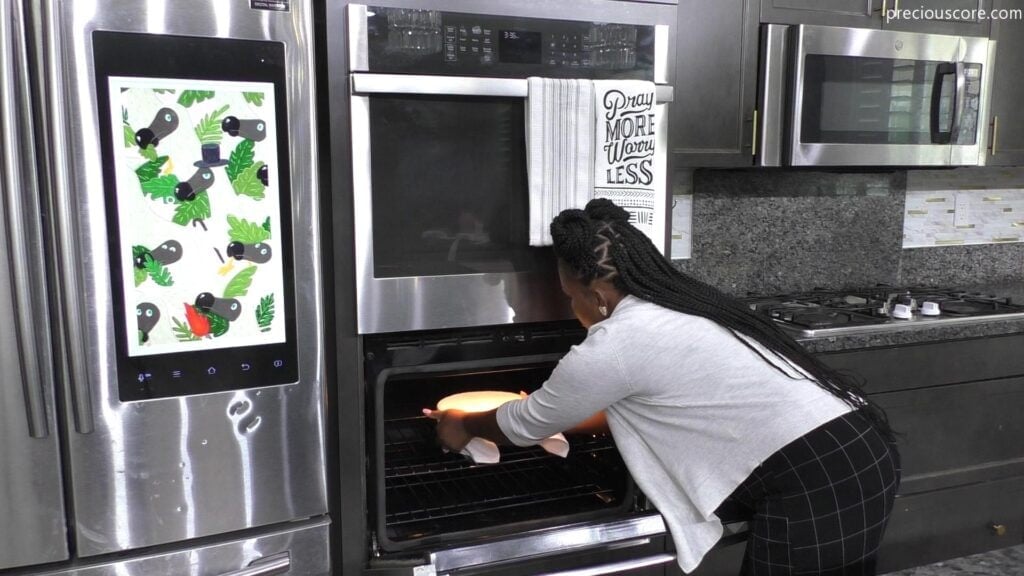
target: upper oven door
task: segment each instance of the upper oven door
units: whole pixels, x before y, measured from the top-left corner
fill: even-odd
[[[793,28],[794,63],[790,159],[792,165],[975,165],[984,162],[980,153],[984,139],[990,65],[990,44],[987,39],[887,31],[802,25]]]
[[[555,264],[550,248],[530,248],[525,107],[528,75],[666,81],[669,30],[666,17],[675,10],[654,4],[632,8],[620,2],[581,1],[576,8],[610,25],[571,21],[575,15],[563,6],[533,10],[529,17],[462,14],[476,5],[459,4],[459,12],[349,5],[350,92],[358,329],[363,334],[569,319],[573,315],[559,291]],[[665,103],[658,105],[659,133],[667,134]],[[663,172],[665,146],[661,146],[660,166]],[[550,40],[559,35],[557,51]]]

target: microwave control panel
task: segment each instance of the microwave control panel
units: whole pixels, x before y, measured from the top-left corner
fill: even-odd
[[[652,79],[654,64],[654,26],[494,16],[413,9],[369,7],[367,21],[370,71],[376,72],[511,77],[522,78],[526,76]]]

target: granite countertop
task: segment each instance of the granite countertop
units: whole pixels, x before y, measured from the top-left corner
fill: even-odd
[[[945,325],[941,323],[933,323],[925,327],[915,327],[911,324],[900,326],[894,325],[894,329],[877,332],[845,335],[812,337],[797,337],[798,341],[811,352],[830,352],[875,347],[913,344],[936,341],[985,337],[1024,333],[1024,318],[1002,319],[997,315],[988,320],[974,323]],[[962,287],[967,291],[993,294],[1002,297],[1009,297],[1013,303],[1024,304],[1024,283],[993,283]]]

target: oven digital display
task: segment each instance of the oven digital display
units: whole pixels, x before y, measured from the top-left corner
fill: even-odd
[[[499,60],[505,63],[528,64],[540,64],[542,57],[542,38],[540,32],[513,30],[499,30]]]

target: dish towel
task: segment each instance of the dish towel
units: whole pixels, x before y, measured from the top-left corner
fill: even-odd
[[[473,437],[460,453],[478,464],[491,464],[500,462],[500,452],[496,444],[483,438]],[[568,441],[563,434],[559,433],[540,441],[540,446],[549,453],[565,458],[569,451]]]
[[[656,180],[655,167],[656,141],[656,96],[654,82],[634,80],[594,80],[596,122],[594,146],[595,150],[593,198],[607,198],[630,213],[630,222],[660,246],[664,245],[664,238],[658,238],[655,223],[665,218],[664,209],[657,200],[657,192],[664,184]]]
[[[527,157],[530,209],[530,246],[546,246],[552,243],[549,227],[552,220],[562,210],[570,208],[582,208],[591,197],[594,183],[594,82],[586,79],[560,79],[529,77],[528,82],[526,132],[528,153]]]

